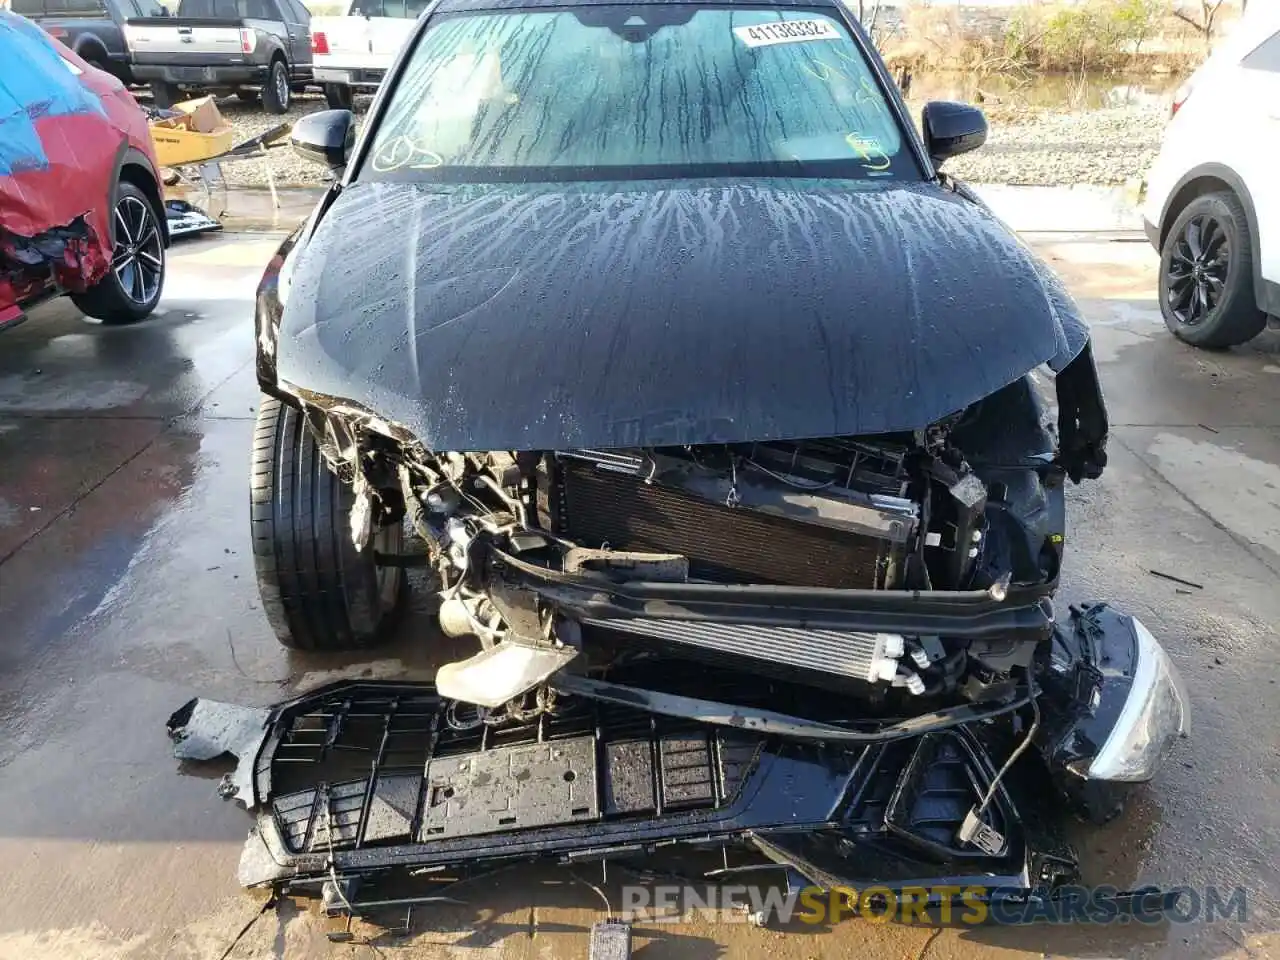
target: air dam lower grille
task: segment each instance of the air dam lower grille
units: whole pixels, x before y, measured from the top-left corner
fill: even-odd
[[[731,508],[676,489],[596,467],[591,463],[562,460],[559,517],[560,533],[586,547],[676,553],[688,558],[692,577],[711,581],[852,589],[884,587],[884,573],[893,545],[877,538],[741,508]]]
[[[725,654],[742,656],[781,665],[861,680],[891,679],[896,671],[890,668],[886,677],[883,672],[885,665],[896,669],[896,659],[903,654],[903,637],[896,635],[737,624],[638,618],[622,619],[587,619],[583,623],[617,632],[653,638]]]

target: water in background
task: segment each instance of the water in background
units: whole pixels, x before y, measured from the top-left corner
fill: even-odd
[[[945,100],[1007,104],[1013,106],[1083,109],[1130,106],[1167,105],[1181,81],[1177,77],[1158,76],[1136,81],[1126,77],[1050,74],[1020,78],[1015,76],[991,74],[982,76],[955,72],[921,72],[913,73],[909,96],[912,101]]]

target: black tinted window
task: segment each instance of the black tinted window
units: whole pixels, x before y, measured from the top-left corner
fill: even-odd
[[[182,17],[229,19],[248,18],[252,19],[275,20],[281,19],[270,0],[182,0],[177,9],[177,16]]]
[[[45,12],[50,15],[97,14],[105,12],[104,0],[45,0],[44,4]]]
[[[1256,48],[1242,60],[1242,66],[1247,69],[1253,69],[1276,73],[1280,73],[1280,34],[1276,34]]]
[[[228,2],[221,2],[215,3],[215,0],[181,0],[175,12],[178,17],[202,18],[233,17],[237,16],[233,4]]]
[[[44,14],[45,10],[43,0],[12,0],[12,4],[11,8],[14,13],[26,16],[40,16]]]
[[[430,0],[357,0],[351,11],[352,15],[361,15],[373,17],[400,18],[416,19],[430,3]]]

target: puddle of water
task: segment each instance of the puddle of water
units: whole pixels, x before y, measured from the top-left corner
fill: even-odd
[[[321,184],[314,187],[279,187],[274,201],[268,189],[232,186],[213,189],[207,193],[199,190],[188,191],[185,198],[210,216],[221,221],[225,232],[251,232],[274,233],[288,232],[307,217],[325,190]],[[199,234],[195,237],[216,237],[216,234]]]
[[[913,73],[910,92],[911,100],[949,100],[998,102],[1035,107],[1086,109],[1133,106],[1164,106],[1182,81],[1175,76],[1161,76],[1138,79],[1100,75],[1083,77],[1065,74],[1045,74],[1024,78],[995,74],[982,75],[948,71]]]
[[[48,410],[104,410],[128,405],[141,399],[147,392],[147,385],[133,381],[117,380],[89,380],[71,384],[36,374],[9,374],[0,377],[0,411]]]

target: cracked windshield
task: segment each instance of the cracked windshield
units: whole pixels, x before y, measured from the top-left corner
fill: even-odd
[[[544,176],[677,176],[756,172],[899,178],[919,176],[883,92],[858,47],[836,18],[802,10],[642,5],[451,17],[429,31],[416,49],[380,127],[365,174],[414,178],[470,171],[528,179]]]

